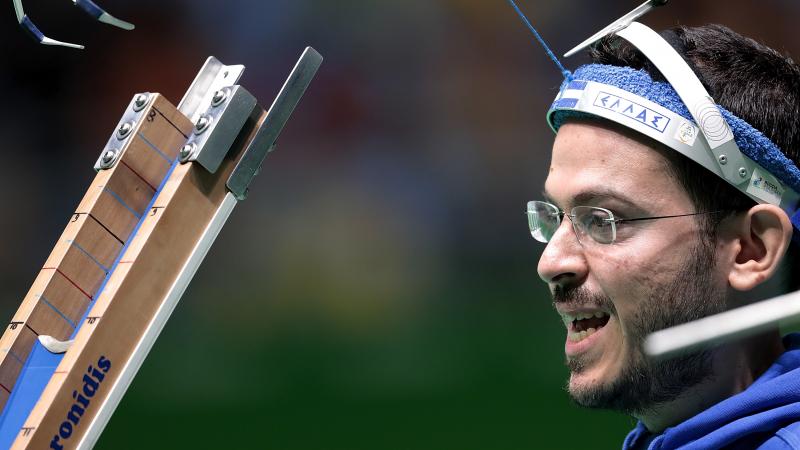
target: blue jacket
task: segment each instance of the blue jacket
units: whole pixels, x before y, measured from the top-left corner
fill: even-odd
[[[784,338],[785,351],[766,372],[744,391],[719,403],[678,425],[666,429],[656,437],[649,433],[641,422],[628,435],[623,444],[623,450],[712,449],[750,449],[775,450],[800,449],[800,334],[790,334]]]

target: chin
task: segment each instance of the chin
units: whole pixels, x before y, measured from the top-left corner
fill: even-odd
[[[578,344],[589,344],[582,352],[567,356],[566,363],[570,371],[570,375],[567,387],[568,392],[579,405],[590,401],[581,399],[596,399],[600,393],[605,392],[620,384],[626,367],[637,366],[634,355],[635,351],[618,338],[621,334],[616,329],[614,322],[603,328],[604,333],[596,333],[597,338],[593,340],[594,335]]]
[[[572,372],[568,381],[567,390],[570,396],[574,402],[582,406],[597,408],[603,408],[604,401],[600,399],[606,396],[602,394],[608,392],[615,383],[607,375],[596,369],[589,369],[578,372]]]
[[[683,394],[686,390],[712,377],[712,355],[710,351],[704,351],[659,362],[649,361],[637,352],[626,354],[625,364],[602,366],[597,363],[584,366],[579,358],[568,360],[571,373],[567,389],[572,400],[578,405],[589,408],[611,410],[635,416],[672,400]]]
[[[611,410],[628,414],[633,413],[627,401],[623,400],[624,395],[619,395],[622,387],[620,383],[612,381],[608,382],[596,379],[584,374],[572,374],[568,383],[567,390],[571,399],[576,405],[587,408]]]
[[[567,390],[573,402],[582,407],[611,410],[627,414],[631,414],[646,406],[642,403],[650,394],[648,387],[652,376],[645,358],[634,349],[626,346],[623,342],[617,342],[603,352],[593,353],[589,352],[568,358],[567,362],[570,372]]]

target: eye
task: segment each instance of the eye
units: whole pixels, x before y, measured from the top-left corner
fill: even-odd
[[[593,210],[590,215],[586,219],[586,224],[588,228],[593,229],[602,229],[610,226],[611,222],[607,214],[600,210]]]
[[[606,244],[615,241],[615,226],[611,212],[603,208],[586,206],[575,207],[573,211],[579,223],[583,233],[588,235],[597,242]]]

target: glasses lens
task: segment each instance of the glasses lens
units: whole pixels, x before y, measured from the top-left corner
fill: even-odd
[[[574,218],[573,223],[580,240],[583,242],[580,238],[587,236],[598,243],[607,244],[614,242],[616,229],[613,215],[610,211],[603,208],[584,206],[574,207],[572,213]]]
[[[527,207],[527,212],[529,227],[532,237],[540,242],[547,243],[552,238],[560,223],[560,213],[558,208],[551,204],[540,201],[529,201]]]

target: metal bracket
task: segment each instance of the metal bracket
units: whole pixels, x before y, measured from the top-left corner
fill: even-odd
[[[124,147],[135,133],[137,124],[141,123],[142,113],[153,97],[150,93],[139,93],[134,96],[116,128],[100,155],[93,168],[97,171],[113,168],[118,160]]]
[[[181,163],[196,161],[211,173],[216,172],[230,148],[242,129],[245,123],[257,106],[257,99],[240,85],[222,88],[213,94],[211,103],[207,111],[199,116],[192,134],[180,153],[180,159]]]
[[[280,133],[314,77],[323,60],[322,56],[311,47],[306,47],[267,113],[258,130],[228,179],[226,184],[228,188],[239,201],[246,198],[249,185],[260,170],[266,155],[274,149],[275,143]]]
[[[235,85],[241,76],[245,68],[243,65],[233,65],[227,66],[211,55],[206,61],[182,99],[178,106],[179,111],[189,118],[192,123],[196,123],[201,113],[205,111],[210,107],[214,94],[224,87]]]

